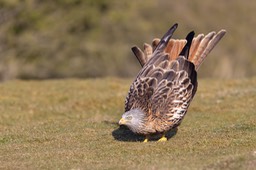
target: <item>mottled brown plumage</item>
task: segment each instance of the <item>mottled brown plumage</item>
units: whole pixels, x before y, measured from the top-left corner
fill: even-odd
[[[139,48],[135,47],[132,49],[142,66],[143,66],[130,88],[125,103],[125,111],[119,123],[126,125],[135,133],[146,135],[146,142],[149,134],[160,133],[164,134],[171,129],[178,126],[184,117],[197,89],[197,74],[195,65],[199,67],[202,61],[201,56],[206,56],[216,43],[216,41],[211,45],[212,38],[201,38],[204,36],[199,36],[193,39],[195,32],[191,32],[187,35],[186,40],[169,40],[177,27],[177,23],[172,27],[171,27],[161,40],[154,40],[152,46],[145,44],[143,53]]]

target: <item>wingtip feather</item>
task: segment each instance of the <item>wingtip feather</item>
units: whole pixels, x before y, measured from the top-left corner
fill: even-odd
[[[136,46],[135,46],[131,48],[132,51],[136,57],[142,67],[143,67],[146,62],[146,57],[140,48]]]
[[[156,51],[160,52],[164,52],[163,51],[167,45],[173,34],[176,29],[177,29],[178,25],[176,22],[164,35],[156,48],[155,52]]]
[[[191,46],[195,33],[196,32],[192,31],[186,36],[186,39],[187,43],[186,44],[180,53],[180,56],[185,56],[187,59],[189,55],[189,50]]]

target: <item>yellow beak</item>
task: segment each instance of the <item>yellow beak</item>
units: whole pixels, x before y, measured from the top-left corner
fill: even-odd
[[[119,125],[124,125],[126,123],[125,119],[121,118],[119,122]]]

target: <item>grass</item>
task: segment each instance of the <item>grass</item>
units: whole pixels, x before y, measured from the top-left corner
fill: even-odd
[[[251,169],[256,166],[256,113],[255,109],[256,91],[256,78],[239,80],[213,80],[207,79],[199,80],[199,89],[186,117],[176,133],[168,142],[162,143],[153,142],[145,143],[139,142],[142,138],[134,135],[124,127],[119,128],[117,123],[123,111],[124,99],[132,80],[128,79],[106,78],[104,79],[90,79],[84,80],[78,79],[35,81],[26,81],[14,80],[0,84],[0,169],[133,169]]]

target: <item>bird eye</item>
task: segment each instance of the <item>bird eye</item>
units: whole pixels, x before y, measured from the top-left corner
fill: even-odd
[[[132,118],[132,116],[127,116],[126,118],[127,120],[131,120]]]

